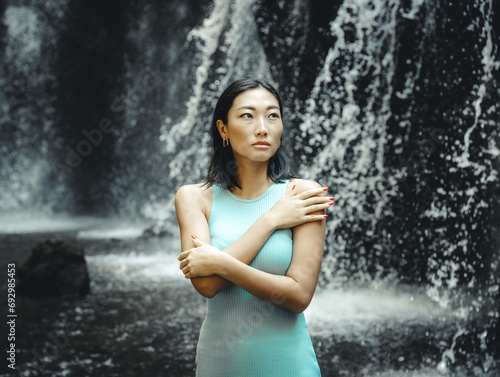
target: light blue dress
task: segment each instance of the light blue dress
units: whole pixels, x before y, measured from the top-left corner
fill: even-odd
[[[320,372],[303,313],[298,314],[278,306],[264,302],[234,284],[230,284],[208,301],[208,310],[201,329],[196,356],[196,377],[314,377],[320,376]],[[213,188],[212,207],[209,222],[211,244],[222,250],[239,239],[258,218],[273,207],[277,200],[284,196],[288,181],[281,183],[275,183],[261,196],[252,200],[241,199],[216,184]],[[285,275],[291,262],[292,254],[292,229],[281,229],[273,233],[250,264],[253,267],[272,274]]]

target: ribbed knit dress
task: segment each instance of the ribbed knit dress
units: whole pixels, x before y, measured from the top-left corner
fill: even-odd
[[[316,377],[321,375],[303,313],[298,314],[273,304],[262,301],[234,284],[230,284],[208,301],[208,310],[201,329],[196,356],[196,377]],[[277,201],[284,196],[288,181],[281,183],[275,183],[260,197],[250,200],[241,199],[217,185],[213,186],[212,208],[208,224],[210,230],[211,244],[222,250],[240,238],[262,214],[270,210]],[[292,229],[283,229],[273,232],[249,266],[272,274],[285,275],[291,262],[292,254]]]

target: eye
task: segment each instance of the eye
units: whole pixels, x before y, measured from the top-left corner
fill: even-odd
[[[281,117],[280,116],[278,113],[271,113],[269,116],[269,118],[277,119]]]
[[[253,118],[252,114],[248,113],[245,113],[240,116],[240,117],[248,119],[252,119]]]

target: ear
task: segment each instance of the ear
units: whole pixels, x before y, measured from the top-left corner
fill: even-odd
[[[228,126],[224,124],[222,120],[218,119],[216,125],[223,140],[224,139],[228,139],[227,127]]]

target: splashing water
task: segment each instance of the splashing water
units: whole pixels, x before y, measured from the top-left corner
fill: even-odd
[[[300,126],[302,139],[308,140],[300,173],[306,178],[316,180],[327,177],[328,186],[334,188],[338,206],[334,209],[333,220],[328,222],[328,233],[336,235],[332,251],[325,260],[330,276],[342,279],[343,268],[339,263],[339,256],[346,253],[347,241],[343,235],[336,232],[339,224],[348,224],[351,229],[364,233],[369,237],[373,235],[387,205],[391,198],[397,195],[396,177],[389,176],[389,182],[384,179],[387,169],[384,165],[384,151],[387,141],[387,119],[391,116],[390,101],[393,89],[391,85],[395,71],[396,16],[398,9],[398,2],[345,1],[340,7],[336,18],[331,24],[331,34],[337,38],[334,46],[330,48],[324,64],[305,107],[304,121]],[[361,78],[369,81],[364,83],[366,100],[361,100],[357,89]],[[365,279],[364,271],[360,270],[359,279]],[[383,250],[385,245],[375,245],[371,246]],[[332,172],[325,174],[325,168]]]
[[[197,15],[160,39],[152,24],[157,10],[182,18],[196,7],[183,3],[174,11],[171,5],[151,3],[130,16],[128,43],[138,58],[126,61],[121,96],[126,98],[126,120],[116,134],[114,157],[120,161],[110,191],[124,208],[139,208],[135,214],[156,221],[153,232],[177,235],[172,196],[180,185],[199,181],[205,176],[209,154],[209,124],[215,102],[223,89],[234,80],[248,75],[274,82],[283,96],[287,123],[283,148],[292,158],[299,175],[328,186],[336,202],[327,223],[327,241],[318,292],[306,314],[320,354],[338,371],[366,376],[416,376],[451,375],[462,367],[476,377],[498,370],[497,338],[500,261],[497,233],[498,224],[499,108],[497,78],[500,66],[492,0],[476,0],[465,5],[418,0],[345,0],[335,5],[301,1],[268,3],[260,0],[207,0]],[[18,106],[2,84],[0,117],[15,145],[0,144],[2,156],[0,205],[6,234],[44,229],[43,219],[27,223],[11,214],[43,212],[50,218],[55,207],[69,210],[74,199],[68,186],[53,184],[54,162],[65,158],[54,146],[63,150],[68,141],[57,137],[54,93],[47,89],[58,83],[52,57],[44,55],[46,49],[57,52],[55,42],[62,32],[53,26],[64,18],[65,5],[60,5],[53,25],[32,25],[40,10],[9,4],[3,18],[7,29],[8,70],[0,72],[0,82],[8,80],[37,94]],[[116,254],[89,257],[90,266],[103,285],[126,281],[129,275],[141,283],[129,289],[138,290],[172,276],[174,282],[180,275],[173,255]],[[104,228],[90,218],[69,220],[53,218],[50,228],[79,230],[78,239],[85,242],[119,239],[135,242],[144,225],[113,224]],[[344,349],[360,357],[342,369]],[[159,79],[161,85],[141,86],[145,76]],[[149,264],[157,264],[149,281],[147,274]],[[136,88],[142,89],[138,100],[131,99]],[[165,27],[177,20],[160,20]],[[426,356],[415,355],[414,349],[423,350]],[[373,358],[365,360],[359,350]],[[167,60],[167,68],[157,68]]]
[[[253,74],[258,77],[268,77],[266,58],[261,46],[255,42],[256,38],[255,24],[251,22],[253,1],[237,1],[233,2],[220,0],[214,2],[214,7],[209,17],[205,19],[201,27],[191,31],[187,37],[188,41],[194,41],[200,52],[201,58],[201,63],[196,69],[196,80],[192,89],[193,93],[186,105],[186,114],[178,124],[171,125],[170,117],[162,127],[160,139],[165,142],[166,151],[170,153],[177,152],[169,164],[169,174],[171,178],[184,176],[185,162],[193,159],[200,160],[199,156],[208,155],[208,150],[204,147],[208,144],[209,126],[209,112],[221,90],[227,86],[235,78],[247,75],[246,68],[252,66]],[[190,142],[187,146],[179,151],[178,146],[182,138],[189,134],[202,135],[199,143]],[[219,57],[223,65],[214,64],[214,56],[218,50],[223,53],[224,57]],[[195,176],[199,177],[203,175],[202,171],[207,167],[204,163],[201,170],[195,169]],[[203,88],[209,79],[212,83],[207,90]],[[242,25],[250,24],[241,31]],[[207,119],[200,122],[201,116]],[[222,37],[223,43],[218,42]],[[232,15],[228,17],[230,10]]]
[[[406,180],[420,180],[416,190],[423,190],[431,174],[440,172],[437,165],[440,158],[450,175],[472,168],[479,182],[498,184],[497,173],[492,161],[500,154],[496,143],[491,137],[480,154],[489,154],[493,160],[471,159],[471,136],[478,127],[492,127],[491,114],[498,111],[498,104],[487,104],[491,100],[493,72],[498,70],[499,64],[493,44],[491,2],[476,2],[475,7],[480,11],[475,25],[481,25],[481,34],[484,44],[481,53],[479,82],[471,87],[473,122],[450,149],[454,135],[450,126],[439,120],[432,127],[415,118],[421,110],[415,93],[422,93],[422,85],[431,85],[427,76],[429,62],[425,54],[431,40],[438,31],[441,14],[432,4],[415,0],[404,9],[399,1],[346,0],[339,6],[334,20],[330,22],[330,33],[333,43],[326,54],[311,91],[293,118],[298,124],[293,151],[300,156],[299,176],[316,180],[329,187],[337,202],[327,226],[327,252],[324,258],[320,284],[331,289],[354,285],[372,286],[406,280],[404,264],[419,264],[421,277],[413,276],[409,281],[426,282],[425,295],[439,306],[433,310],[455,311],[461,320],[447,348],[442,348],[442,357],[436,368],[441,373],[447,373],[449,365],[455,364],[458,341],[471,332],[466,321],[473,321],[475,313],[485,310],[480,302],[466,298],[473,292],[484,291],[498,283],[494,276],[485,286],[474,278],[478,273],[477,261],[470,261],[456,255],[472,250],[465,223],[460,224],[464,235],[448,235],[446,223],[455,217],[457,207],[465,214],[478,211],[491,208],[484,197],[488,187],[456,187],[437,186],[437,194],[428,198],[415,225],[419,227],[420,241],[434,237],[422,261],[403,248],[400,234],[392,219],[397,217],[394,204],[405,200],[403,188]],[[169,152],[174,146],[175,134],[181,129],[193,131],[195,126],[194,109],[211,106],[201,98],[209,98],[215,102],[217,92],[212,83],[202,92],[203,85],[210,81],[223,88],[243,70],[234,57],[247,53],[240,50],[242,35],[253,35],[254,22],[247,17],[239,28],[233,27],[219,48],[226,56],[216,56],[216,47],[222,31],[222,24],[213,27],[218,12],[230,15],[225,22],[252,13],[241,2],[215,2],[212,13],[191,36],[204,35],[199,48],[202,61],[197,70],[197,78],[185,117],[162,136]],[[401,22],[414,22],[422,28],[411,47],[413,55],[401,63],[400,58],[408,54],[400,40]],[[180,151],[170,164],[172,177],[182,174],[180,168],[200,150],[192,147]],[[417,153],[424,167],[420,171],[403,157],[418,135],[417,150],[411,151],[409,161]],[[405,162],[396,169],[393,155]],[[260,55],[263,50],[258,43],[252,54]],[[267,76],[268,72],[263,65],[256,73]],[[489,302],[494,299],[494,294],[486,294],[482,299]],[[196,169],[193,176],[202,178],[203,173]],[[211,81],[207,71],[211,66],[214,73]],[[458,204],[456,198],[466,197],[465,203]],[[499,255],[494,254],[491,268],[495,270],[495,258]],[[290,13],[300,8],[295,2]],[[252,66],[244,61],[243,68]],[[492,359],[486,352],[485,359]]]

